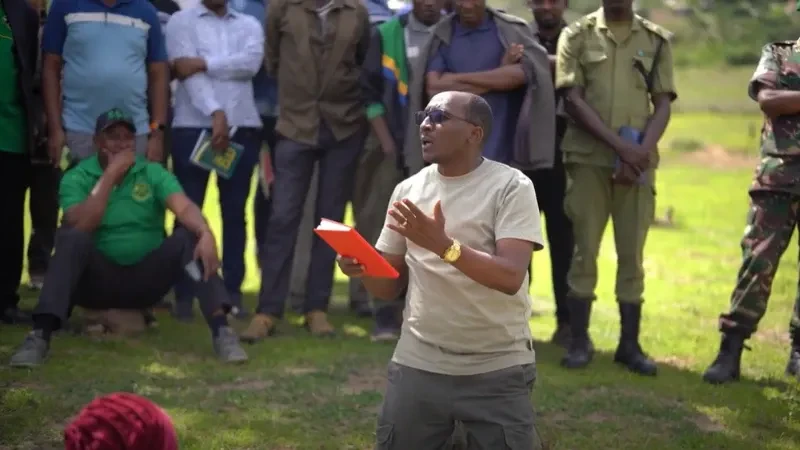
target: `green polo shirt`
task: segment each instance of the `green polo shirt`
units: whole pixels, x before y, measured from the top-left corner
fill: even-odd
[[[13,35],[1,2],[0,3],[0,151],[15,153],[24,153],[26,141],[25,137],[26,129],[26,121],[25,112],[22,106],[22,101],[18,76],[19,72],[14,54],[14,42]]]
[[[97,249],[109,259],[121,265],[132,265],[138,263],[163,243],[166,206],[166,199],[171,195],[183,191],[176,177],[159,164],[138,157],[121,184],[116,187],[110,196],[101,224],[94,232],[94,242]],[[96,155],[83,161],[65,173],[62,179],[59,192],[61,208],[65,211],[87,199],[103,173]]]

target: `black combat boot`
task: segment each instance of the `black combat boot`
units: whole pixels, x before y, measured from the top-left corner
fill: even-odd
[[[786,375],[796,377],[800,380],[800,332],[796,332],[792,337],[791,345],[790,354],[786,369]]]
[[[588,329],[590,321],[592,303],[592,299],[569,298],[568,301],[570,313],[570,325],[571,337],[568,350],[566,354],[561,361],[562,366],[569,369],[576,369],[585,367],[591,362],[594,352],[594,348],[588,333]]]
[[[621,324],[621,330],[619,343],[614,356],[614,361],[625,366],[631,371],[640,375],[655,376],[657,373],[657,366],[643,351],[638,341],[640,326],[642,304],[619,303],[619,308]]]
[[[702,376],[705,382],[712,384],[722,384],[738,380],[740,376],[740,366],[742,353],[745,347],[744,343],[746,338],[744,334],[735,330],[724,331],[721,342],[719,352],[715,360]]]

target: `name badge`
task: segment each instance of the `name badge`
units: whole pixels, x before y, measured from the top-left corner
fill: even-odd
[[[410,58],[414,58],[418,57],[420,52],[419,47],[414,46],[416,47],[411,47],[407,48],[407,57]]]

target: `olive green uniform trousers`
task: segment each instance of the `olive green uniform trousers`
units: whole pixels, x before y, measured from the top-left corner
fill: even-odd
[[[565,212],[572,221],[574,229],[575,248],[568,276],[568,284],[571,298],[595,300],[595,290],[598,279],[597,259],[608,218],[612,219],[618,266],[615,287],[617,301],[623,303],[641,303],[643,299],[644,285],[643,252],[648,231],[654,217],[655,191],[653,185],[623,185],[612,182],[613,168],[575,163],[566,163],[567,187],[565,198]],[[649,180],[655,181],[654,171],[650,171]]]

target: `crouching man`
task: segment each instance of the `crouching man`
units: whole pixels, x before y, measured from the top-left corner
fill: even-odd
[[[218,273],[219,263],[215,240],[200,210],[183,192],[176,178],[162,166],[137,157],[135,153],[136,128],[131,117],[115,108],[97,118],[94,140],[98,152],[64,174],[59,193],[64,216],[62,226],[57,235],[55,249],[34,314],[34,328],[11,359],[11,366],[30,367],[40,365],[47,356],[51,334],[65,322],[73,306],[95,309],[141,310],[155,305],[190,267],[198,268],[195,279],[201,309],[212,331],[214,352],[225,362],[239,362],[248,359],[235,333],[227,324],[227,293]],[[163,227],[168,208],[182,225],[170,237],[165,237]]]

